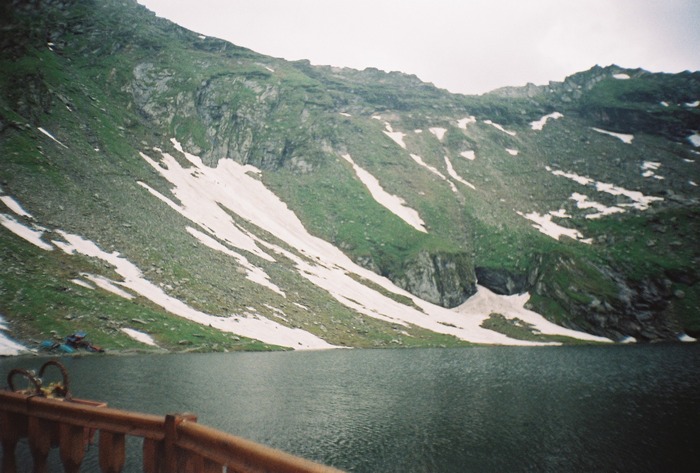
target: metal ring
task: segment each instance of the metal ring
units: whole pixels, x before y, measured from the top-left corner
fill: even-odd
[[[36,377],[34,373],[25,369],[17,368],[13,368],[8,374],[7,379],[7,383],[11,391],[15,392],[15,389],[13,381],[14,376],[18,374],[25,377],[34,385],[35,391],[33,395],[43,395],[41,388],[42,383],[40,379]]]
[[[42,365],[39,371],[39,378],[42,378],[46,369],[50,366],[56,366],[60,371],[62,376],[63,382],[63,388],[65,392],[64,398],[69,399],[71,396],[69,386],[69,378],[67,370],[63,364],[56,360],[49,360]]]

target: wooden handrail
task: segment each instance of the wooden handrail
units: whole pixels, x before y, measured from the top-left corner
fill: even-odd
[[[164,417],[109,408],[104,404],[79,399],[61,400],[36,396],[28,396],[22,393],[6,391],[0,391],[0,409],[11,412],[37,417],[44,420],[98,430],[106,430],[112,432],[158,440],[163,440]]]
[[[331,473],[340,471],[275,449],[198,424],[196,416],[189,414],[158,416],[110,408],[96,402],[77,399],[54,399],[10,391],[0,390],[0,438],[3,448],[2,473],[16,473],[15,447],[20,438],[28,438],[34,464],[34,472],[46,471],[46,459],[50,448],[58,446],[65,472],[71,473],[79,470],[86,444],[90,439],[90,432],[99,431],[99,464],[102,473],[119,473],[124,466],[125,448],[125,436],[143,437],[143,472],[149,473],[202,472],[230,472]]]
[[[240,437],[234,436],[200,424],[189,422],[183,422],[178,429],[179,438],[177,443],[180,448],[187,450],[226,466],[229,472],[255,472],[274,471],[280,473],[294,473],[298,472],[321,473],[329,471],[328,467],[285,453]]]

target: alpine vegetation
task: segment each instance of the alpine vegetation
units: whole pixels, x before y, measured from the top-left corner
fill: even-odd
[[[692,340],[700,334],[699,246],[700,222],[700,73],[661,74],[610,66],[593,68],[548,85],[501,89],[479,96],[451,94],[408,74],[318,66],[274,58],[187,30],[158,17],[132,0],[44,0],[35,3],[9,2],[0,8],[0,299],[1,353],[16,353],[82,330],[106,350],[200,351],[455,346],[478,344],[531,345]]]

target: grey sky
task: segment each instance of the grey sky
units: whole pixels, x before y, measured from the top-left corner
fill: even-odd
[[[423,80],[457,93],[482,93],[506,85],[542,84],[594,66],[613,64],[633,68],[639,67],[656,72],[678,72],[684,70],[700,70],[700,0],[138,0],[159,15],[202,34],[221,38],[263,54],[292,60],[307,59],[313,64],[358,68],[373,67],[387,71],[396,70],[416,75]]]

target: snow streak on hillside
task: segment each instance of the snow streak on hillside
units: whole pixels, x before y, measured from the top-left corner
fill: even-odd
[[[587,195],[575,192],[571,195],[570,199],[576,202],[577,208],[585,210],[593,210],[597,212],[585,214],[586,219],[596,219],[618,213],[625,213],[627,208],[631,208],[641,211],[647,210],[653,202],[664,200],[660,197],[647,196],[638,191],[633,191],[608,183],[596,181],[588,177],[553,169],[547,165],[546,170],[557,176],[564,177],[581,185],[594,188],[598,192],[605,193],[615,196],[623,196],[630,200],[630,203],[620,203],[614,206],[610,207],[589,199]],[[561,226],[555,223],[551,218],[571,218],[564,210],[560,209],[543,215],[535,212],[527,214],[516,212],[520,215],[534,222],[534,227],[542,233],[558,240],[563,235],[587,244],[591,244],[592,240],[586,238],[578,230]],[[656,170],[660,167],[660,163],[646,162],[642,166],[644,170]],[[650,175],[645,173],[645,177],[655,176],[652,171]]]
[[[427,233],[424,222],[417,211],[407,206],[405,201],[402,198],[387,192],[382,188],[377,178],[361,167],[357,165],[349,154],[345,154],[341,157],[351,164],[357,176],[360,180],[367,188],[374,199],[377,202],[389,210],[417,230],[422,232]]]
[[[172,155],[162,152],[160,163],[143,153],[141,157],[173,185],[172,194],[181,204],[176,204],[162,195],[157,196],[198,226],[207,235],[234,251],[263,253],[269,257],[285,258],[293,262],[299,275],[326,291],[342,304],[364,315],[403,326],[414,325],[436,332],[453,335],[461,339],[478,343],[517,345],[529,345],[533,343],[508,338],[504,335],[479,327],[492,311],[469,302],[455,310],[446,309],[423,301],[392,284],[389,280],[355,264],[336,247],[308,233],[294,213],[254,175],[260,172],[251,166],[244,166],[230,159],[221,159],[215,168],[205,167],[200,158],[184,151],[178,142],[173,140],[174,147],[182,153],[191,166],[185,169]],[[282,240],[294,250],[289,251],[265,241],[237,226],[224,209]],[[535,314],[540,319],[536,326],[544,333],[555,333],[591,340],[608,340],[550,325],[544,318]],[[351,274],[357,275],[380,286],[389,291],[411,299],[420,309],[402,304],[357,281]],[[506,316],[523,311],[519,300],[516,305],[510,304],[510,310],[504,310]],[[481,287],[480,292],[489,292]]]
[[[0,315],[0,356],[9,356],[16,355],[20,353],[28,351],[27,348],[8,337],[4,332],[7,328],[5,324],[4,318]]]
[[[70,281],[75,284],[90,289],[99,288],[126,299],[131,299],[137,294],[153,302],[172,314],[228,332],[259,340],[266,343],[298,349],[310,349],[333,348],[330,344],[310,333],[300,329],[290,328],[267,319],[256,313],[248,313],[243,316],[219,317],[204,313],[165,293],[162,288],[147,280],[139,268],[117,252],[109,253],[99,248],[95,243],[80,236],[57,229],[53,231],[61,236],[61,240],[52,240],[50,245],[41,238],[48,229],[33,223],[34,219],[32,215],[22,211],[25,218],[31,222],[28,226],[20,222],[13,216],[0,213],[0,224],[25,240],[44,250],[51,251],[58,248],[69,254],[79,254],[98,259],[110,265],[123,280],[116,281],[100,275],[82,273],[80,278]],[[9,210],[21,210],[21,206],[16,203]],[[8,346],[8,342],[0,337],[0,346]],[[133,337],[136,333],[127,331],[128,335]],[[263,281],[256,281],[265,285]]]
[[[550,323],[538,314],[523,309],[528,294],[517,297],[498,296],[479,286],[477,295],[452,311],[426,302],[395,286],[388,280],[355,264],[334,246],[309,234],[293,212],[254,176],[260,172],[251,166],[243,166],[230,159],[220,160],[216,168],[205,167],[200,158],[183,151],[178,142],[172,142],[192,166],[185,168],[172,156],[159,150],[161,158],[158,162],[142,152],[141,157],[173,185],[172,193],[175,200],[157,192],[145,183],[140,183],[147,191],[192,222],[197,228],[187,226],[186,230],[198,242],[233,258],[247,273],[251,281],[284,296],[284,291],[272,282],[262,269],[253,265],[245,255],[250,254],[271,262],[283,258],[292,262],[300,276],[326,291],[339,302],[360,314],[402,326],[416,326],[476,343],[512,345],[539,345],[544,344],[513,339],[480,326],[495,311],[505,316],[526,321],[543,334],[562,335],[586,340],[610,341],[604,338],[563,328]],[[50,230],[56,237],[49,243],[42,238],[50,229],[41,226],[10,196],[2,195],[5,207],[16,216],[0,213],[0,224],[18,236],[44,250],[60,249],[66,253],[83,255],[106,262],[122,280],[115,280],[99,275],[84,273],[71,281],[75,284],[93,290],[103,289],[128,300],[139,294],[173,314],[198,323],[272,344],[298,349],[334,348],[328,342],[304,330],[291,328],[263,317],[255,307],[248,307],[244,313],[215,315],[202,312],[167,294],[162,288],[146,279],[139,268],[117,252],[108,253],[83,237],[57,229]],[[281,239],[290,247],[291,251],[265,241],[237,225],[226,210]],[[412,300],[416,307],[405,305],[359,282],[352,274]],[[156,342],[128,329],[126,334],[148,344]],[[283,321],[284,312],[272,307]]]
[[[421,156],[413,153],[410,153],[411,158],[419,165],[438,177],[439,178],[444,181],[447,182],[453,192],[458,193],[456,186],[450,181],[435,167],[428,164],[423,160]]]
[[[537,131],[541,131],[544,127],[549,119],[555,120],[561,118],[563,118],[563,114],[559,112],[554,112],[540,118],[539,120],[530,123],[532,129]]]
[[[617,133],[597,128],[591,128],[595,131],[599,133],[608,135],[616,138],[627,144],[631,144],[634,138],[634,136],[630,134],[625,134]]]
[[[630,203],[620,203],[617,207],[628,208],[633,208],[640,211],[647,210],[653,202],[661,201],[665,200],[662,197],[648,196],[639,191],[634,191],[609,183],[600,182],[586,176],[582,176],[574,173],[569,173],[559,170],[554,170],[548,166],[545,169],[554,175],[564,177],[584,186],[592,186],[599,192],[606,193],[615,196],[621,196],[625,197],[631,201]],[[574,200],[580,200],[575,197]]]

